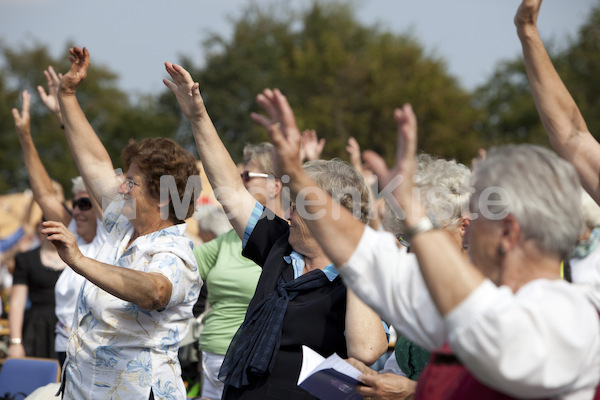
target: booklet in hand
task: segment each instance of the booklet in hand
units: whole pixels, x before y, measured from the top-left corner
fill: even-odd
[[[362,373],[340,357],[335,353],[326,359],[313,350],[306,346],[302,346],[303,352],[303,361],[297,385],[322,400],[362,400],[362,396],[356,392],[356,386],[361,384],[357,379]]]

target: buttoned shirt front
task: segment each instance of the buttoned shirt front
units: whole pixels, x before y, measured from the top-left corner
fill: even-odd
[[[181,399],[186,397],[177,355],[180,341],[187,333],[189,321],[193,318],[192,308],[198,297],[201,282],[192,249],[192,242],[184,236],[186,224],[178,224],[135,239],[131,245],[127,246],[133,233],[133,227],[127,218],[121,214],[122,202],[114,202],[105,210],[103,222],[109,234],[96,259],[101,262],[148,273],[155,272],[163,275],[172,283],[172,295],[165,309],[149,311],[141,309],[137,305],[117,298],[88,281],[84,283],[78,298],[73,330],[68,345],[65,367],[65,399],[148,399],[152,389],[155,399]]]

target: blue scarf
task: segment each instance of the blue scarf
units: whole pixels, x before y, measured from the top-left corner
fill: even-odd
[[[279,349],[283,320],[289,301],[299,293],[313,290],[329,284],[329,280],[321,270],[313,270],[287,283],[280,275],[277,289],[256,305],[253,310],[249,311],[230,344],[219,372],[219,380],[238,389],[249,384],[251,376],[259,378],[271,373]]]

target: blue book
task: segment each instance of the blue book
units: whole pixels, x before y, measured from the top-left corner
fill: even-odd
[[[361,384],[357,379],[362,373],[344,360],[335,353],[327,358],[325,358],[307,346],[303,346],[303,361],[298,381],[299,386],[321,400],[363,400],[362,396],[356,392],[356,386]]]

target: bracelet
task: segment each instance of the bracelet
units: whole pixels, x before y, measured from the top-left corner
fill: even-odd
[[[10,344],[13,345],[17,345],[22,344],[22,339],[20,338],[11,338],[10,340]]]
[[[405,232],[397,235],[398,240],[404,245],[408,247],[412,241],[413,237],[420,233],[428,232],[428,231],[441,228],[434,216],[429,213],[423,217],[414,225],[410,227],[406,228]]]

